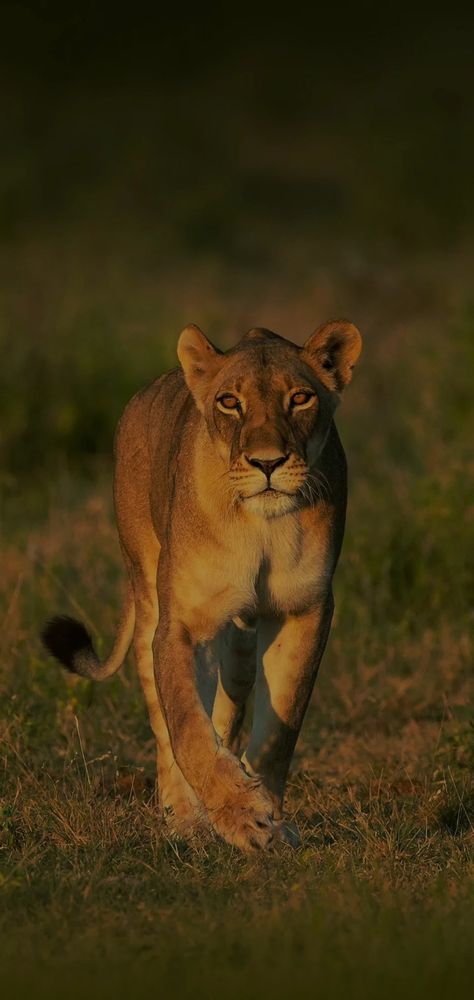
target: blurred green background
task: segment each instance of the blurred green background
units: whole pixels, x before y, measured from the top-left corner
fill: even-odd
[[[188,321],[198,322],[222,347],[257,322],[299,340],[330,313],[351,314],[368,336],[380,333],[380,315],[373,316],[375,302],[408,317],[431,292],[429,276],[447,265],[456,281],[470,267],[474,208],[471,179],[474,175],[472,17],[454,10],[421,12],[407,6],[302,9],[284,15],[255,9],[151,12],[140,3],[127,11],[86,3],[71,9],[52,3],[2,5],[0,119],[1,127],[0,202],[1,206],[0,381],[1,462],[3,489],[13,489],[32,466],[36,475],[67,467],[89,467],[95,456],[110,455],[114,425],[128,396],[174,361],[175,337]],[[413,276],[422,270],[427,288],[413,288]],[[451,289],[450,278],[439,305],[446,309]]]

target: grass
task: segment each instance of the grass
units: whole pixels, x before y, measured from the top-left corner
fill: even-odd
[[[474,720],[472,680],[473,597],[472,408],[472,147],[466,138],[468,41],[432,24],[420,46],[405,40],[400,77],[400,39],[366,60],[342,48],[339,74],[327,73],[332,57],[294,63],[292,92],[278,73],[281,45],[254,62],[256,40],[249,39],[242,63],[254,68],[242,92],[237,49],[218,61],[212,74],[199,70],[188,107],[189,83],[169,70],[165,102],[139,74],[125,90],[115,81],[30,87],[31,119],[24,118],[25,97],[15,84],[2,96],[10,136],[0,178],[8,209],[0,221],[4,247],[0,304],[0,414],[1,420],[0,739],[0,980],[8,996],[137,996],[318,996],[470,996],[474,965]],[[170,842],[160,821],[153,795],[154,747],[132,661],[103,687],[64,674],[43,654],[37,638],[43,619],[56,610],[78,615],[91,626],[101,653],[109,647],[124,578],[112,513],[110,457],[114,424],[130,393],[174,362],[175,337],[187,321],[196,321],[223,347],[256,322],[298,340],[323,319],[343,313],[358,322],[365,337],[363,358],[337,417],[351,469],[347,533],[336,581],[336,617],[290,778],[287,807],[302,829],[302,849],[244,857],[218,841]],[[438,71],[451,52],[449,71],[441,87]],[[189,167],[188,138],[199,154]],[[374,85],[384,64],[384,92]],[[37,128],[47,108],[49,128]]]
[[[472,709],[472,515],[468,487],[470,445],[465,401],[471,333],[470,311],[452,313],[448,344],[443,326],[428,316],[402,332],[388,324],[379,342],[372,334],[363,362],[340,412],[340,424],[350,457],[351,494],[347,537],[336,584],[336,620],[289,784],[288,806],[303,832],[302,850],[245,858],[219,842],[171,843],[162,828],[153,798],[154,749],[132,663],[104,687],[64,675],[44,656],[36,639],[41,622],[55,608],[78,614],[92,626],[103,652],[112,633],[123,577],[111,507],[109,472],[104,469],[94,482],[69,473],[50,483],[29,522],[5,501],[3,569],[2,692],[1,932],[3,977],[19,995],[55,996],[66,987],[73,997],[86,991],[106,996],[130,990],[143,997],[154,987],[179,996],[255,995],[265,989],[283,997],[291,990],[303,998],[321,990],[348,995],[444,995],[448,987],[466,996],[473,970],[474,720]],[[390,397],[381,393],[380,383],[390,377]],[[412,363],[406,368],[406,341]]]

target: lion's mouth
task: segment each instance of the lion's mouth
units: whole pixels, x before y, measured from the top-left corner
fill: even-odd
[[[267,486],[265,489],[257,491],[256,493],[243,497],[246,500],[252,499],[258,497],[267,497],[271,496],[275,498],[283,496],[292,496],[292,494],[287,491],[270,486]]]

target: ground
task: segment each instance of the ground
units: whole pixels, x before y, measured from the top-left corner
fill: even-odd
[[[432,316],[401,329],[392,318],[378,335],[368,336],[363,361],[340,411],[339,423],[349,456],[351,483],[347,536],[337,576],[335,623],[290,777],[287,808],[302,830],[303,848],[245,857],[215,840],[188,845],[168,840],[153,798],[154,748],[132,662],[115,679],[101,686],[65,675],[39,648],[38,631],[47,614],[58,610],[76,614],[91,627],[103,652],[110,641],[124,580],[113,519],[109,473],[86,480],[70,474],[49,485],[26,522],[14,496],[5,505],[2,586],[4,609],[2,632],[2,968],[16,983],[39,986],[51,997],[51,981],[65,975],[79,994],[93,977],[102,996],[129,979],[137,996],[155,981],[186,996],[201,982],[204,994],[249,992],[249,975],[256,990],[312,996],[319,981],[326,990],[360,983],[361,993],[377,995],[380,976],[397,991],[408,983],[440,997],[446,984],[463,992],[473,971],[474,887],[471,555],[473,520],[468,471],[468,421],[455,419],[469,385],[469,316],[458,310],[449,320],[452,340]]]

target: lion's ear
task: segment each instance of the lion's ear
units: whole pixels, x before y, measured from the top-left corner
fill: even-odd
[[[184,329],[180,335],[177,347],[177,354],[182,367],[187,385],[199,409],[203,411],[207,392],[210,384],[223,362],[224,358],[223,354],[216,349],[197,326],[191,324]]]
[[[321,326],[308,338],[303,347],[303,356],[315,371],[321,382],[331,390],[341,393],[351,380],[353,368],[360,354],[362,343],[361,334],[355,325],[345,320],[329,321]]]

